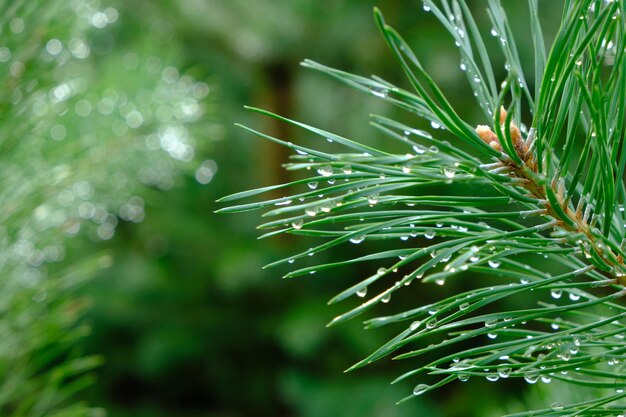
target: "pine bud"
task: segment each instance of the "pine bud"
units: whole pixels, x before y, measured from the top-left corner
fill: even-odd
[[[475,130],[479,137],[487,144],[494,149],[498,151],[502,151],[502,149],[496,134],[491,130],[491,128],[485,125],[478,125]]]

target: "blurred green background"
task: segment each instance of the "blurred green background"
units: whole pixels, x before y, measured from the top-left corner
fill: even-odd
[[[115,10],[118,15],[106,34],[92,36],[93,49],[100,45],[104,52],[97,57],[94,81],[83,94],[105,89],[114,81],[121,88],[135,88],[136,80],[116,72],[115,55],[131,67],[136,54],[174,63],[181,74],[190,74],[208,88],[201,120],[193,122],[194,159],[179,167],[171,185],[138,189],[144,213],[140,218],[118,218],[115,234],[104,239],[81,239],[69,242],[64,263],[68,265],[94,252],[109,251],[114,262],[71,296],[90,303],[79,323],[92,330],[77,342],[79,352],[103,358],[103,364],[91,371],[96,381],[74,397],[107,410],[111,417],[209,416],[213,417],[489,416],[526,408],[540,392],[520,397],[520,386],[480,381],[453,384],[446,390],[398,406],[394,403],[412,391],[415,381],[394,385],[388,383],[412,366],[410,361],[385,361],[346,375],[344,370],[396,334],[394,327],[364,331],[359,320],[329,330],[324,325],[346,306],[326,306],[327,300],[368,271],[339,270],[304,280],[281,280],[287,269],[263,270],[261,266],[312,244],[304,239],[284,236],[258,241],[259,213],[216,215],[218,197],[246,189],[287,181],[292,177],[279,166],[288,159],[288,151],[249,135],[232,125],[238,122],[290,141],[306,141],[312,138],[288,126],[243,110],[244,104],[263,108],[374,145],[384,140],[367,124],[369,112],[394,116],[418,128],[426,127],[424,122],[297,65],[306,58],[361,75],[375,74],[405,87],[404,76],[376,31],[371,8],[380,6],[387,18],[411,43],[427,68],[431,69],[460,113],[475,124],[482,123],[465,79],[453,43],[433,17],[422,10],[421,2],[398,0],[338,0],[323,2],[307,0],[135,0],[131,2],[101,0],[86,2],[94,10]],[[414,287],[377,312],[382,315],[420,304],[457,288]],[[521,35],[520,54],[526,55],[530,47],[523,21],[513,22]],[[490,30],[483,2],[473,2],[481,29]],[[507,2],[513,17],[525,14],[523,2]],[[355,245],[342,254],[362,254]],[[318,262],[332,259],[332,254],[320,255]],[[493,58],[497,68],[503,67],[498,58]]]

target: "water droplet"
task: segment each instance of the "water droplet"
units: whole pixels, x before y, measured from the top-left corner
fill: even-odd
[[[496,326],[497,324],[497,320],[495,319],[493,320],[489,320],[485,321],[485,327],[492,328]]]
[[[383,267],[382,267],[377,270],[377,275],[381,276],[382,275],[386,273],[387,271],[387,269]]]
[[[466,382],[470,379],[470,375],[468,374],[458,374],[457,377],[461,382]]]
[[[490,33],[493,37],[497,37],[498,36],[498,32],[497,31],[495,28],[492,28],[490,32]]]
[[[502,263],[498,260],[492,259],[488,261],[488,265],[492,268],[498,268],[501,264]]]
[[[342,172],[347,175],[351,174],[353,171],[351,166],[346,166],[342,168]]]
[[[553,402],[550,407],[554,411],[561,411],[565,408],[563,404],[559,402]]]
[[[450,179],[454,178],[456,172],[456,168],[452,166],[444,166],[446,167],[442,167],[442,172],[446,178]]]
[[[391,293],[389,293],[387,294],[381,298],[381,302],[384,303],[388,303],[390,301],[391,297]]]
[[[459,308],[461,310],[465,310],[470,307],[470,304],[466,302],[461,304],[460,303]]]
[[[416,386],[415,387],[413,390],[413,395],[420,395],[427,391],[429,387],[428,385],[424,384],[420,384]]]
[[[332,210],[333,204],[331,201],[320,206],[320,210],[323,212],[328,213]]]
[[[508,368],[499,368],[498,371],[499,376],[504,379],[509,377],[512,371],[512,369],[507,367]]]
[[[318,209],[314,207],[309,207],[305,209],[305,214],[312,217],[316,216],[318,212]]]
[[[325,177],[328,177],[332,175],[333,173],[333,168],[329,166],[322,166],[317,169],[317,172],[321,175]]]
[[[52,38],[54,39],[51,39],[47,42],[46,47],[47,52],[51,55],[57,55],[62,52],[63,46],[60,40],[56,39]]]
[[[535,384],[537,381],[539,377],[538,373],[535,371],[529,371],[531,372],[527,372],[524,376],[525,381],[530,384]]]
[[[552,298],[557,299],[561,298],[562,294],[562,290],[558,289],[552,289],[550,293]]]
[[[421,322],[417,321],[415,321],[411,323],[410,328],[411,331],[415,331],[421,324]]]
[[[437,129],[441,128],[441,124],[435,121],[431,121],[430,124],[433,129]]]
[[[568,296],[571,301],[576,301],[580,300],[581,296],[579,294],[573,293],[569,293],[569,295]]]
[[[370,87],[370,92],[375,96],[381,98],[386,98],[388,94],[388,90],[386,88],[380,87]]]
[[[467,69],[466,64],[462,62],[461,61],[460,66],[461,71],[466,71]]]
[[[432,135],[428,132],[423,130],[415,129],[413,129],[412,132],[417,135],[427,139],[432,139]],[[422,152],[417,152],[420,153],[424,153]]]
[[[355,236],[349,239],[350,242],[356,244],[358,244],[362,242],[365,238],[364,234],[359,236]]]
[[[367,200],[370,205],[374,205],[378,203],[379,199],[379,195],[377,194],[372,194],[367,197]]]
[[[424,233],[424,237],[427,239],[433,239],[436,235],[436,234],[435,230],[431,229],[429,229]]]
[[[9,22],[9,26],[12,32],[18,34],[16,33],[21,33],[24,29],[25,25],[23,19],[19,18],[14,18]]]
[[[493,333],[488,333],[487,336],[489,339],[493,339],[492,340],[497,338],[497,334]]]
[[[367,286],[361,288],[356,291],[356,295],[361,298],[365,297],[367,294]]]
[[[292,227],[297,230],[302,228],[303,224],[303,219],[297,219],[292,222]]]
[[[456,363],[452,366],[452,369],[457,370],[467,370],[473,367],[471,365],[465,361],[460,362],[460,359],[458,358],[454,358],[452,361]]]
[[[426,328],[429,329],[433,329],[437,324],[437,320],[435,317],[431,317],[426,323]]]
[[[487,380],[491,382],[495,382],[499,380],[499,378],[500,378],[498,374],[487,374],[486,377]]]

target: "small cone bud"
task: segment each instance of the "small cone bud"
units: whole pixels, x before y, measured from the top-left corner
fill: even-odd
[[[491,141],[489,144],[490,147],[497,151],[501,152],[502,150],[500,143],[496,141]]]
[[[481,139],[486,143],[489,144],[494,141],[498,142],[497,136],[488,126],[484,125],[478,125],[476,128],[476,132]]]
[[[506,120],[507,115],[507,111],[505,110],[503,106],[501,106],[500,109],[500,124],[504,124]]]
[[[481,139],[493,149],[501,152],[502,150],[501,146],[498,140],[497,136],[488,126],[484,125],[478,125],[476,128],[476,132]]]
[[[512,120],[509,127],[510,131],[511,139],[517,154],[521,157],[526,154],[527,148],[522,137],[519,129]],[[506,130],[505,126],[507,114],[507,112],[502,105],[500,108],[500,121],[502,134],[506,136]]]
[[[513,143],[516,143],[522,140],[520,131],[519,129],[513,121],[510,126],[511,135]]]
[[[510,133],[512,142],[516,148],[521,145],[523,141],[519,128],[512,122],[509,127],[510,127]],[[502,124],[501,129],[502,135],[506,135],[506,127]]]
[[[517,148],[522,145],[523,141],[519,128],[513,123],[511,123],[510,128],[512,141],[516,148]]]

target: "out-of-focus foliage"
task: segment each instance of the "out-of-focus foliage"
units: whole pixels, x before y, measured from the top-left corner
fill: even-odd
[[[0,260],[3,272],[0,284],[0,414],[10,416],[95,415],[101,412],[76,405],[66,399],[93,381],[93,375],[85,373],[102,363],[100,355],[86,355],[77,348],[77,342],[89,332],[89,327],[78,322],[90,300],[76,297],[76,289],[101,269],[112,265],[110,254],[93,254],[100,249],[91,242],[112,239],[119,221],[138,222],[144,218],[144,195],[147,189],[170,189],[176,180],[176,171],[189,166],[195,157],[194,125],[203,117],[203,103],[210,87],[178,72],[175,48],[163,51],[152,41],[160,36],[158,28],[143,27],[146,37],[123,49],[115,47],[124,34],[120,29],[120,5],[95,1],[30,1],[5,1],[0,4],[2,38],[0,60],[2,88],[0,92],[0,156],[0,180],[3,185],[0,198]]]

